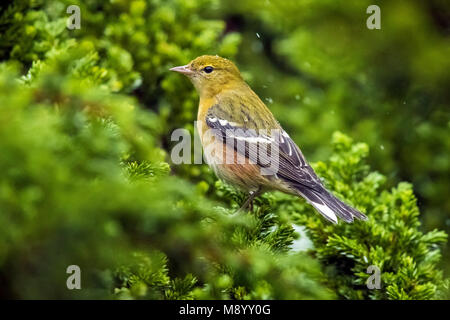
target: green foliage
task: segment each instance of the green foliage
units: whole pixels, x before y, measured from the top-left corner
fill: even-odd
[[[116,288],[114,292],[120,299],[127,299],[140,298],[144,297],[154,299],[193,299],[192,292],[197,281],[191,274],[187,274],[185,278],[176,278],[172,281],[168,275],[167,263],[167,259],[162,253],[150,255],[143,253],[134,253],[133,257],[130,258],[126,265],[120,266],[115,273],[116,280],[121,288]]]
[[[164,161],[164,152],[157,147],[153,133],[158,128],[158,118],[140,108],[134,99],[118,95],[77,80],[78,75],[45,71],[32,81],[32,85],[24,85],[9,67],[3,65],[0,79],[0,117],[3,121],[0,131],[0,144],[5,156],[1,158],[0,209],[1,217],[0,277],[3,283],[2,296],[19,298],[166,298],[237,298],[248,299],[277,298],[328,298],[332,296],[321,282],[320,266],[305,254],[286,255],[294,232],[287,222],[271,216],[269,205],[249,216],[231,217],[231,210],[215,207],[189,183],[179,178],[168,176],[168,166]],[[69,264],[78,264],[83,271],[83,290],[70,292],[65,285],[65,270]]]
[[[16,1],[0,13],[0,128],[0,289],[1,298],[219,299],[425,299],[446,298],[449,283],[438,267],[441,245],[448,239],[444,231],[423,232],[411,184],[401,183],[390,190],[393,178],[370,170],[367,145],[335,132],[330,152],[327,141],[335,128],[346,128],[386,147],[389,154],[375,154],[373,163],[387,162],[386,169],[409,170],[404,157],[419,155],[399,149],[400,158],[390,158],[390,152],[403,141],[390,138],[406,128],[394,124],[404,119],[396,113],[384,132],[370,129],[381,127],[382,113],[392,110],[395,90],[381,85],[390,72],[374,68],[366,75],[359,74],[366,62],[390,45],[377,38],[373,46],[383,44],[379,51],[354,52],[360,58],[342,57],[346,45],[334,47],[334,53],[323,49],[323,31],[313,28],[310,34],[292,17],[299,13],[303,25],[316,25],[317,13],[341,9],[337,4],[321,0],[309,11],[302,1],[286,1],[273,8],[271,2],[241,1],[221,10],[221,2],[211,0],[61,1]],[[241,46],[240,55],[247,76],[286,128],[307,151],[318,146],[318,154],[329,161],[315,163],[315,168],[330,189],[369,216],[369,221],[330,225],[301,199],[278,193],[268,193],[255,200],[253,212],[233,216],[246,196],[217,180],[206,165],[173,166],[169,162],[171,130],[183,127],[193,132],[193,121],[196,117],[197,97],[187,80],[167,72],[169,67],[183,64],[200,54],[219,54],[232,58],[237,54],[241,33],[226,31],[226,12],[247,12],[249,20],[262,24],[280,37],[274,42],[275,54],[285,57],[296,73],[285,76],[283,66],[266,79],[259,76],[263,64],[266,75],[272,67],[261,54],[250,53],[255,44]],[[438,105],[422,129],[437,147],[435,171],[445,171],[440,150],[446,139]],[[438,91],[446,77],[441,69],[425,70],[417,65],[415,72],[434,86],[425,89]],[[82,290],[67,290],[65,269],[74,263],[82,269]],[[77,3],[82,10],[81,30],[67,30],[65,7]],[[374,291],[366,288],[369,264],[381,268],[382,288]],[[313,248],[298,246],[307,235],[295,232],[300,224],[313,243]],[[360,7],[354,4],[339,12],[355,19]],[[421,165],[413,182],[423,188],[420,176],[432,167]],[[442,175],[429,199],[441,193],[446,177]],[[441,50],[434,54],[423,47],[421,53],[441,61]],[[374,115],[356,124],[366,109]],[[418,140],[417,148],[425,150],[428,140]],[[411,114],[420,117],[422,110],[412,107]],[[323,29],[331,28],[332,20],[323,22]],[[348,37],[355,29],[340,30]],[[249,39],[248,30],[242,30],[243,39]],[[432,39],[440,49],[440,36]],[[335,113],[323,111],[325,104]],[[389,92],[389,99],[377,92]],[[401,54],[411,55],[406,47]],[[310,68],[301,63],[310,60]],[[301,101],[303,108],[294,107]]]
[[[308,234],[315,246],[314,255],[325,265],[333,266],[327,272],[330,282],[340,296],[350,299],[370,298],[375,299],[432,299],[438,297],[443,279],[442,272],[436,267],[441,257],[439,245],[446,242],[447,236],[445,232],[436,230],[426,233],[420,231],[419,213],[411,184],[401,183],[390,191],[381,188],[385,182],[385,177],[378,173],[370,171],[364,161],[368,154],[367,144],[354,144],[351,139],[337,132],[333,137],[334,154],[328,163],[318,162],[316,166],[317,173],[326,180],[329,188],[361,210],[369,214],[369,221],[335,226],[328,225],[314,215],[298,215],[299,223],[305,225]],[[368,277],[367,268],[372,265],[376,266],[381,270],[382,290],[369,290],[366,285]]]

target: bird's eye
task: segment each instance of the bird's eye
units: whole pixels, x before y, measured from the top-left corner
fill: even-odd
[[[212,72],[214,68],[211,66],[207,66],[202,70],[206,73],[211,73]]]

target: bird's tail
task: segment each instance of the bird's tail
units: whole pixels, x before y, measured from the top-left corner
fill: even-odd
[[[340,200],[336,197],[330,192],[324,188],[319,191],[300,185],[296,185],[295,187],[302,196],[320,213],[328,220],[334,223],[337,223],[338,217],[345,221],[349,223],[353,222],[354,218],[362,220],[367,220],[368,218],[362,213]]]

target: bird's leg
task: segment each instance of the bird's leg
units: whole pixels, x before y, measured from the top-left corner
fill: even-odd
[[[247,209],[248,208],[251,210],[249,211],[253,211],[253,202],[254,198],[261,194],[261,188],[259,187],[258,189],[254,191],[250,191],[249,196],[244,203],[234,214],[235,215],[241,213]]]

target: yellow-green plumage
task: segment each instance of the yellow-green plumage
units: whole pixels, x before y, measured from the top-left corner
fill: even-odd
[[[188,65],[195,72],[190,78],[200,95],[199,116],[205,114],[210,107],[216,104],[220,103],[223,116],[230,117],[231,121],[238,122],[246,120],[245,124],[248,124],[249,128],[256,129],[271,129],[280,128],[277,122],[268,108],[246,83],[241,76],[239,70],[230,60],[215,56],[204,55],[197,58]],[[199,72],[207,66],[213,66],[214,72],[207,74]],[[199,120],[205,120],[199,117]]]
[[[289,136],[281,127],[265,104],[244,81],[237,67],[230,60],[215,56],[204,55],[195,59],[187,65],[170,69],[187,75],[197,90],[200,96],[198,115],[198,129],[204,148],[217,147],[220,151],[212,154],[205,152],[208,158],[208,163],[214,170],[218,177],[240,188],[251,192],[250,203],[256,193],[267,190],[274,189],[301,196],[314,206],[324,217],[337,224],[337,216],[350,223],[355,218],[366,219],[365,215],[347,205],[327,191],[306,160],[298,147]],[[277,157],[265,157],[277,165],[275,170],[262,173],[266,167],[262,161],[258,161],[260,154],[255,158],[255,153],[248,146],[242,150],[236,147],[239,141],[243,141],[248,145],[266,144],[277,150]],[[211,140],[205,137],[209,134],[212,128],[217,139]],[[264,132],[264,136],[256,136],[251,131]],[[232,153],[232,163],[223,161]],[[252,162],[248,161],[251,157],[258,160]],[[277,130],[277,134],[272,134],[270,130]],[[242,163],[237,159],[248,160]]]

